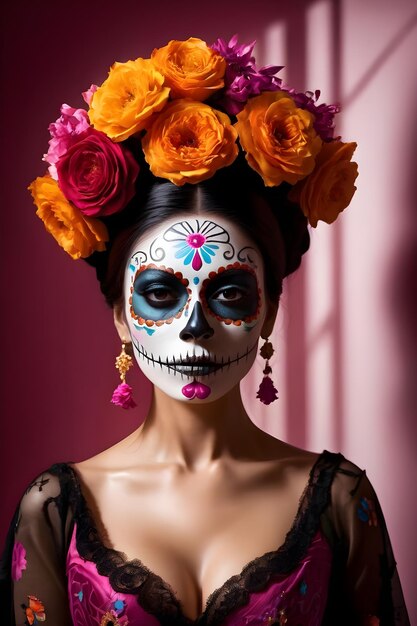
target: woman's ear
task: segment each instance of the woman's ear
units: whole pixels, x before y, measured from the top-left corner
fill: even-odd
[[[273,302],[268,299],[267,306],[266,316],[262,326],[261,335],[262,339],[267,339],[272,333],[276,318],[277,315],[279,302]]]
[[[122,343],[128,343],[131,341],[129,328],[126,320],[123,302],[122,304],[114,304],[113,311],[114,323],[119,336]]]

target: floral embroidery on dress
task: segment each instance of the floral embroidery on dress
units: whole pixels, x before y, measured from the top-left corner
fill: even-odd
[[[305,580],[302,580],[300,583],[299,587],[299,591],[301,595],[305,596],[307,594],[308,586]]]
[[[35,625],[46,620],[46,615],[44,606],[42,602],[36,597],[32,595],[28,595],[28,605],[23,604],[21,605],[25,613],[25,624],[31,626]]]
[[[286,615],[285,609],[281,609],[279,612],[278,622],[279,626],[283,626],[287,624],[288,620],[287,616]]]
[[[44,479],[42,475],[40,478],[34,481],[30,484],[26,490],[25,494],[28,494],[34,486],[37,486],[39,492],[42,492],[45,485],[49,483],[50,479]]]
[[[360,498],[360,503],[357,512],[359,519],[364,522],[367,522],[369,526],[378,527],[378,522],[375,507],[373,500],[364,497]]]
[[[117,600],[113,602],[113,609],[119,616],[124,610],[126,605],[125,601],[121,599],[117,599]]]
[[[110,610],[105,613],[101,619],[100,626],[127,626],[129,622],[128,621],[127,617],[123,617],[119,618],[117,614],[114,610]]]
[[[26,570],[27,565],[26,554],[26,550],[21,542],[16,541],[13,548],[12,561],[11,572],[13,581],[17,582],[22,578],[22,574],[23,570]]]
[[[272,617],[272,616],[267,617],[265,622],[263,623],[267,626],[284,626],[288,623],[288,619],[286,615],[285,609],[281,609],[276,617]]]

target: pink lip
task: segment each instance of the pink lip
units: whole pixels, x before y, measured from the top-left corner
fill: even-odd
[[[185,397],[189,399],[193,399],[196,397],[199,399],[205,399],[210,395],[211,391],[210,387],[200,382],[194,381],[195,382],[189,383],[182,388],[182,392]]]

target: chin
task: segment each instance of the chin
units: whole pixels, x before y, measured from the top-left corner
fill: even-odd
[[[224,367],[208,373],[204,375],[197,375],[190,376],[180,371],[176,371],[167,375],[162,375],[162,372],[148,372],[141,368],[143,372],[154,385],[156,387],[166,395],[176,400],[195,404],[208,403],[213,402],[223,397],[231,391],[246,375],[249,371],[254,361],[254,356],[250,362],[245,362],[245,367],[241,364],[235,367]]]

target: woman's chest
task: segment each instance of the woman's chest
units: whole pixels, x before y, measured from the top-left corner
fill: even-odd
[[[76,525],[67,557],[67,575],[71,614],[75,626],[126,626],[131,623],[140,626],[254,626],[293,624],[300,626],[319,626],[322,622],[327,599],[332,557],[330,549],[320,530],[306,542],[306,535],[300,542],[298,555],[295,559],[293,542],[281,549],[257,558],[238,574],[224,581],[213,593],[202,607],[194,613],[169,584],[138,561],[126,562],[112,551],[99,550],[99,558],[94,561],[88,560],[78,552],[77,544],[80,543],[82,555],[82,542],[75,539],[78,534]]]
[[[198,480],[177,480],[171,475],[154,482],[148,480],[145,487],[142,480],[120,481],[114,480],[100,486],[95,492],[94,505],[100,513],[101,535],[106,535],[106,544],[126,554],[128,559],[140,559],[141,563],[168,584],[182,604],[185,614],[194,618],[201,613],[210,595],[232,576],[239,574],[248,563],[266,553],[275,550],[282,545],[296,515],[299,499],[306,480],[292,480],[270,471],[245,477],[239,476],[206,477],[200,476]]]

